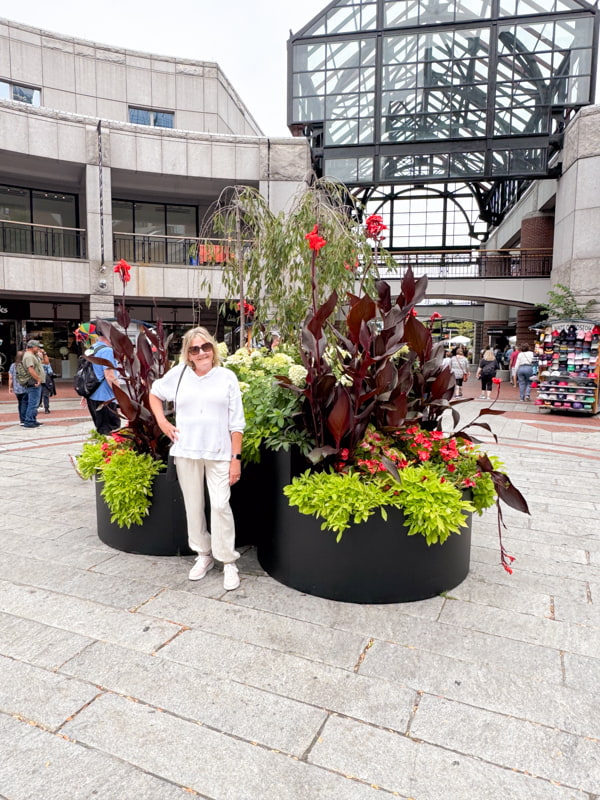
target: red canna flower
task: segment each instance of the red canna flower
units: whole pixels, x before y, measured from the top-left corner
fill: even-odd
[[[118,273],[123,285],[130,281],[130,273],[131,267],[123,258],[114,266],[114,273]]]
[[[429,318],[431,322],[436,321],[434,320],[442,319],[442,315],[438,312],[434,312]]]
[[[415,317],[418,316],[418,312],[416,308],[413,307],[409,313],[411,313],[409,314]]]
[[[317,252],[326,245],[326,240],[319,235],[318,230],[318,224],[315,225],[312,231],[305,235],[305,239],[307,239],[309,244],[309,248]]]
[[[500,385],[502,381],[501,380],[500,378],[494,377],[492,379],[493,384]]]
[[[383,224],[383,218],[379,215],[370,215],[365,222],[365,229],[366,237],[379,241],[383,240],[382,232],[387,229],[387,226]]]

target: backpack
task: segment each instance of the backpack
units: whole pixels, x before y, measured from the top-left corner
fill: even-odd
[[[495,376],[497,369],[497,364],[495,360],[487,362],[482,368],[481,371],[481,376],[487,378]]]
[[[76,393],[83,398],[89,399],[99,387],[104,379],[98,379],[94,369],[94,364],[84,356],[79,356],[78,365],[74,378],[74,388]],[[95,349],[92,354],[95,355]]]
[[[27,387],[30,380],[32,380],[31,376],[27,368],[21,363],[16,365],[15,372],[18,383],[22,386]]]

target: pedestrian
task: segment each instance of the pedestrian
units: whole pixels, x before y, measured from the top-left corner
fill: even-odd
[[[533,373],[533,363],[534,355],[527,344],[520,345],[520,349],[515,362],[515,372],[519,388],[520,402],[530,401],[530,384]]]
[[[50,413],[49,398],[56,395],[56,391],[54,379],[54,373],[48,356],[45,350],[42,347],[39,354],[45,374],[45,379],[42,385],[41,401],[43,405],[45,413]]]
[[[497,362],[495,353],[489,348],[484,351],[475,376],[480,379],[482,392],[478,399],[491,399],[492,381],[496,374],[497,368]]]
[[[515,363],[520,351],[520,349],[515,345],[510,357],[509,364],[509,370],[510,380],[514,388],[516,388],[517,382],[515,367]]]
[[[102,434],[107,435],[114,431],[119,430],[121,423],[112,386],[117,380],[114,369],[116,362],[113,349],[108,338],[102,335],[98,335],[97,341],[92,347],[85,351],[85,354],[100,358],[111,363],[112,367],[97,364],[93,365],[97,379],[101,381],[100,385],[86,401],[87,406],[97,431]]]
[[[32,339],[27,341],[26,348],[22,361],[23,366],[29,373],[31,386],[24,386],[27,397],[25,414],[23,427],[28,428],[38,428],[42,423],[37,422],[37,415],[42,391],[41,387],[45,379],[45,374],[41,360],[38,355],[41,345],[38,340]]]
[[[10,365],[8,373],[8,391],[15,394],[17,401],[20,426],[23,426],[25,421],[25,414],[27,403],[27,394],[24,386],[17,380],[16,371],[17,365],[21,365],[23,358],[23,349],[16,353],[15,361]]]
[[[450,367],[455,379],[455,392],[454,397],[459,397],[463,396],[462,387],[464,382],[468,381],[469,373],[469,364],[461,349],[455,347],[453,348],[450,360]]]
[[[233,516],[229,502],[231,486],[240,480],[242,439],[245,422],[239,383],[233,372],[221,366],[216,342],[204,327],[195,327],[184,335],[179,364],[152,385],[149,404],[163,433],[173,442],[171,449],[184,499],[187,520],[189,547],[199,555],[189,574],[189,580],[200,580],[214,567],[214,557],[224,564],[224,589],[230,591],[238,588],[240,581],[236,564],[239,554],[235,549],[235,530]],[[165,401],[174,403],[176,415],[176,425],[171,424],[164,415],[163,405]],[[207,526],[204,505],[204,482],[205,478],[210,500],[210,535]]]

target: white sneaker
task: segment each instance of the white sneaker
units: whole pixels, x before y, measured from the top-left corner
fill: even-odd
[[[195,563],[189,573],[189,580],[200,580],[205,577],[208,572],[214,567],[214,561],[211,555],[199,555],[196,560]]]
[[[238,569],[234,563],[228,563],[224,565],[223,573],[224,577],[224,590],[231,591],[237,589],[240,585],[240,581]]]

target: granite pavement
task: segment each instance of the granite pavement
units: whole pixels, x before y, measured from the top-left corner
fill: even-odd
[[[505,546],[515,558],[512,576],[500,567],[494,511],[474,520],[471,571],[464,583],[444,595],[416,603],[374,606],[338,603],[305,595],[280,585],[261,570],[252,547],[242,552],[240,589],[226,594],[217,568],[199,583],[186,580],[192,559],[137,556],[112,550],[97,539],[93,487],[75,474],[68,455],[77,453],[91,426],[75,400],[55,400],[50,423],[34,431],[15,425],[6,396],[0,408],[0,794],[4,800],[172,800],[196,797],[218,800],[368,800],[390,797],[418,800],[599,800],[600,788],[600,419],[580,416],[544,415],[510,398],[496,404],[506,415],[490,418],[499,443],[483,430],[487,450],[497,453],[530,503],[531,517],[506,510]],[[466,419],[482,406],[473,399],[462,406]]]

